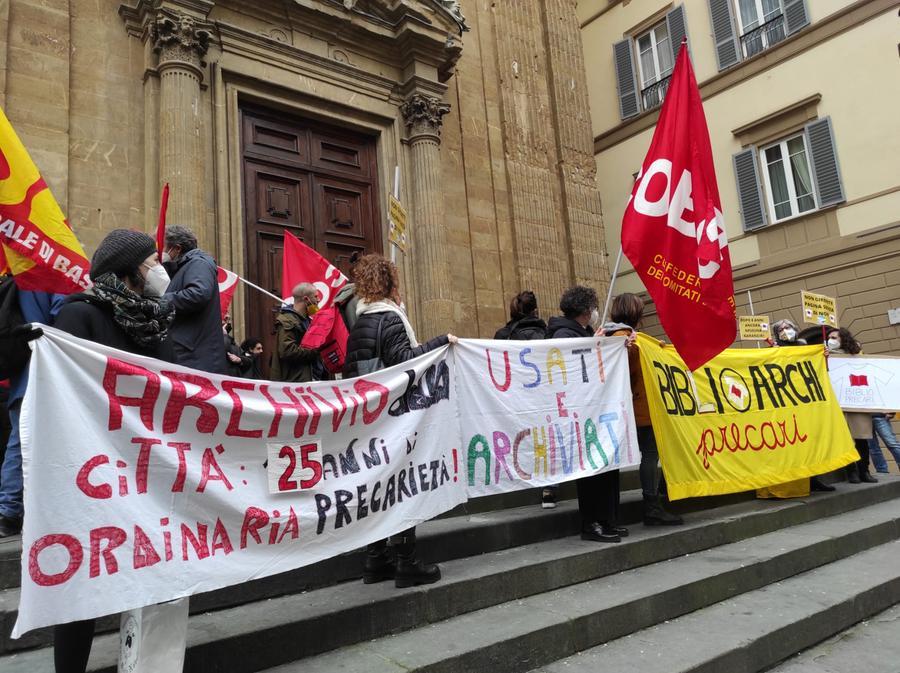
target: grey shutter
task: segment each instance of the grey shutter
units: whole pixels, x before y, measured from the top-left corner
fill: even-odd
[[[757,160],[757,149],[753,146],[732,156],[733,160],[742,220],[743,230],[748,231],[760,228],[767,224]]]
[[[820,208],[844,202],[845,198],[836,152],[833,131],[830,116],[808,123],[805,129],[810,153],[811,165],[814,183],[818,198],[818,204]]]
[[[714,36],[718,66],[720,71],[732,66],[741,61],[741,54],[735,27],[735,23],[732,11],[731,0],[709,0],[710,15]]]
[[[637,115],[640,111],[633,56],[632,41],[630,38],[613,44],[620,113],[621,118],[625,119]]]
[[[798,31],[810,23],[809,16],[805,0],[784,0],[783,5],[783,10],[785,18],[786,35],[790,35]]]
[[[673,54],[673,65],[677,57],[683,39],[687,37],[687,30],[685,12],[683,5],[679,5],[666,15],[666,20],[671,49]]]

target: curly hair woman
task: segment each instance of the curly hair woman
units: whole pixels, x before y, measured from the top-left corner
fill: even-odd
[[[356,308],[357,318],[350,332],[343,377],[354,377],[398,364],[450,343],[456,343],[456,337],[450,334],[437,337],[421,345],[417,341],[411,325],[401,305],[397,267],[381,255],[371,254],[363,257],[356,266],[353,274],[359,301]],[[396,559],[392,558],[385,539],[369,545],[366,553],[363,580],[368,584],[393,578],[398,588],[408,587],[436,582],[441,578],[439,566],[432,564],[426,564],[417,559],[415,528],[410,528],[392,539]]]

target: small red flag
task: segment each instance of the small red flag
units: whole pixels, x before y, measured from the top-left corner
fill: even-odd
[[[868,386],[867,375],[858,375],[850,374],[850,386],[853,387],[864,386]]]
[[[654,301],[661,324],[680,355],[690,369],[695,370],[733,343],[736,333],[732,271],[707,126],[697,85],[685,43],[683,42],[651,144],[623,216],[621,239],[624,253],[633,265]]]
[[[165,248],[165,239],[166,223],[167,209],[169,197],[169,184],[165,183],[162,192],[158,223],[156,235],[156,239],[158,252],[161,257]]]
[[[315,284],[319,297],[319,310],[328,308],[341,288],[348,283],[348,279],[336,268],[314,250],[304,244],[289,232],[285,230],[284,241],[282,279],[282,295],[286,302],[290,302],[293,288],[297,285],[305,282]]]
[[[237,274],[222,267],[217,267],[217,278],[219,287],[219,291],[221,310],[221,314],[223,318],[227,313],[236,291],[239,278]]]

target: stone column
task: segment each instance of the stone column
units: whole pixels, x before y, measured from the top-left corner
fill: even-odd
[[[208,50],[211,33],[211,25],[187,15],[171,10],[161,10],[152,26],[151,34],[155,52],[159,55],[158,70],[160,79],[159,98],[159,178],[160,190],[167,181],[170,185],[170,197],[167,221],[173,224],[181,224],[192,228],[198,236],[201,247],[209,248],[215,239],[207,229],[204,164],[200,88],[205,64],[202,60]]]
[[[436,98],[415,93],[400,108],[406,123],[411,162],[412,202],[411,241],[419,301],[418,323],[422,341],[447,332],[453,321],[453,304],[450,289],[448,250],[444,233],[444,214],[441,184],[440,132],[443,116],[449,112],[450,106]]]

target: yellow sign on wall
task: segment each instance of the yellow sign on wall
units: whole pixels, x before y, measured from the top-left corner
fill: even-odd
[[[833,327],[838,327],[837,316],[836,303],[835,299],[828,296],[805,291],[801,291],[801,299],[804,323],[819,325],[829,325]]]
[[[672,346],[661,347],[656,339],[639,334],[639,350],[651,418],[671,499],[732,493],[766,487],[832,471],[858,460],[858,455],[830,382],[822,346],[761,349],[728,349],[694,372],[694,386],[687,367]]]
[[[389,241],[405,253],[408,247],[407,228],[407,221],[408,217],[407,212],[398,199],[391,194],[389,197],[389,220],[390,224],[389,237]]]
[[[756,316],[739,316],[739,331],[741,340],[765,340],[771,337],[769,317],[764,315]]]

